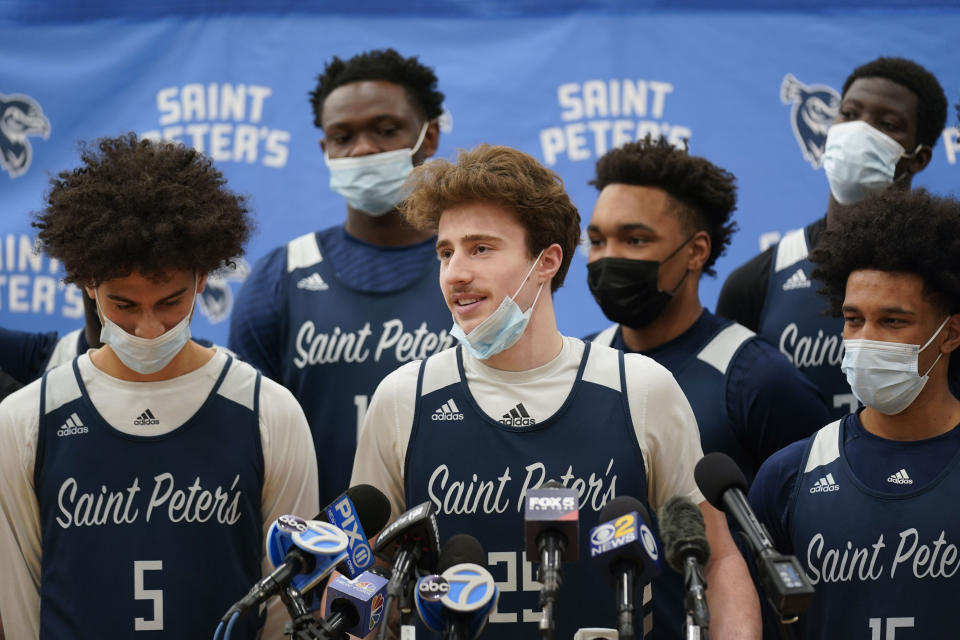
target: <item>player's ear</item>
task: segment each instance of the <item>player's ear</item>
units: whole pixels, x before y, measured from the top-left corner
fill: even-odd
[[[940,352],[948,355],[960,347],[960,314],[953,314],[949,319],[943,329],[943,333],[947,335],[940,347]]]
[[[563,250],[558,243],[554,243],[545,248],[538,262],[535,272],[538,283],[549,282],[551,281],[560,268],[563,258]]]

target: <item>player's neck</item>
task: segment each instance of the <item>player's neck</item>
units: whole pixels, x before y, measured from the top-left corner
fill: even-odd
[[[658,317],[648,326],[641,328],[622,327],[623,341],[630,352],[641,352],[650,350],[671,341],[686,332],[701,316],[703,309],[696,290],[694,290],[691,298],[688,293],[685,300],[679,297],[680,291]]]
[[[873,434],[886,439],[901,441],[911,441],[927,439],[946,433],[960,424],[960,402],[951,393],[944,376],[937,380],[930,379],[915,401],[905,410],[895,415],[887,415],[868,407],[860,415],[861,422],[866,430]]]
[[[429,230],[418,230],[409,225],[396,210],[390,212],[381,216],[372,216],[348,207],[345,229],[348,234],[360,240],[371,244],[383,246],[400,246],[416,244],[432,237],[435,233]]]
[[[841,204],[835,199],[832,193],[829,192],[826,217],[826,228],[831,229],[835,227],[839,221],[843,219],[849,207]]]
[[[551,296],[546,291],[539,301],[521,338],[511,347],[483,361],[489,367],[506,371],[525,371],[539,367],[551,361],[562,351],[563,339],[557,328]]]
[[[215,354],[215,349],[206,348],[190,340],[172,360],[160,371],[150,374],[143,374],[126,367],[109,346],[105,345],[91,352],[91,361],[97,369],[117,379],[134,382],[152,382],[169,380],[191,372],[206,364]]]

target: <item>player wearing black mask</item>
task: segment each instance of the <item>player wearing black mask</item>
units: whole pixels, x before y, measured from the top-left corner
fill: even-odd
[[[813,432],[827,417],[827,410],[817,390],[796,371],[782,354],[741,325],[713,315],[700,304],[698,291],[701,274],[714,275],[713,265],[728,243],[736,225],[730,219],[736,204],[735,177],[728,172],[661,140],[645,139],[611,151],[598,160],[594,185],[601,191],[586,232],[589,236],[588,285],[605,315],[616,324],[594,336],[592,340],[630,352],[644,353],[671,371],[687,397],[696,416],[704,452],[722,451],[736,460],[750,480],[763,460],[784,446]],[[654,582],[654,627],[650,638],[682,638],[682,578],[670,570]]]

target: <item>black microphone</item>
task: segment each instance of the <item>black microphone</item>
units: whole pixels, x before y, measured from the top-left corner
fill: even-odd
[[[705,638],[709,628],[709,612],[706,599],[707,584],[704,575],[704,568],[709,560],[710,554],[709,542],[706,537],[705,525],[701,511],[693,502],[683,496],[675,496],[667,501],[660,509],[660,531],[668,564],[679,573],[683,573],[686,591],[685,606],[687,614],[688,636],[691,629],[698,632],[693,636]]]
[[[408,624],[414,607],[413,596],[417,569],[431,574],[436,568],[439,552],[439,534],[434,505],[429,501],[420,504],[407,511],[386,527],[378,536],[374,551],[377,556],[393,565],[392,573],[387,586],[387,606],[388,610],[392,601],[397,600],[402,626]],[[379,634],[381,639],[385,637],[387,626],[383,625]]]
[[[309,589],[324,582],[338,562],[345,561],[349,556],[350,536],[333,525],[327,524],[326,509],[315,516],[314,534],[320,537],[328,537],[330,544],[336,544],[337,530],[347,541],[347,546],[330,567],[318,566],[318,556],[298,547],[290,538],[295,532],[305,533],[308,523],[295,516],[281,516],[271,528],[267,543],[267,551],[276,569],[253,586],[245,597],[233,604],[222,619],[225,624],[234,613],[241,614],[278,594],[299,575],[317,573],[310,578],[309,585],[298,585]],[[389,517],[390,510],[389,501],[383,493],[369,485],[357,485],[336,498],[327,509],[332,508],[346,499],[350,503],[363,530],[375,533],[381,530]],[[328,559],[318,550],[321,560]]]
[[[622,640],[633,640],[635,636],[635,592],[637,587],[648,584],[651,580],[660,574],[659,553],[654,536],[648,524],[650,516],[643,504],[635,498],[628,496],[620,496],[607,503],[600,513],[600,523],[590,531],[590,553],[592,561],[606,569],[616,589],[618,637]]]
[[[697,463],[695,470],[696,483],[707,500],[716,508],[722,510],[732,516],[742,531],[755,557],[761,583],[771,604],[783,619],[791,618],[807,610],[813,599],[814,590],[805,572],[795,556],[779,554],[774,547],[766,530],[756,517],[745,497],[747,486],[743,473],[730,457],[719,452],[714,452],[707,455]]]
[[[556,480],[550,480],[540,488],[527,491],[525,497],[525,512],[524,516],[526,549],[526,560],[531,561],[540,561],[539,580],[543,585],[540,594],[540,604],[543,613],[539,623],[540,635],[544,638],[552,638],[554,633],[554,618],[553,613],[562,579],[562,563],[577,561],[579,553],[579,531],[578,492],[574,489],[563,488]]]

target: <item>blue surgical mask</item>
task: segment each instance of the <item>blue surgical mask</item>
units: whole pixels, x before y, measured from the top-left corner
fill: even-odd
[[[110,320],[102,310],[95,291],[95,299],[102,324],[100,339],[103,344],[108,345],[126,367],[144,375],[155,373],[166,367],[191,339],[190,322],[196,299],[196,281],[193,301],[190,310],[179,323],[158,337],[150,339],[135,336],[127,332]]]
[[[458,340],[465,350],[479,360],[485,360],[513,346],[523,335],[545,282],[541,284],[533,302],[526,312],[522,312],[514,300],[530,276],[542,255],[542,250],[527,273],[513,296],[506,296],[496,310],[469,333],[465,333],[456,320],[449,334]]]
[[[330,159],[325,152],[324,159],[330,171],[330,188],[343,197],[352,208],[376,217],[390,212],[405,196],[404,183],[413,169],[413,157],[421,146],[430,123],[425,121],[415,146],[411,149],[401,149],[362,156]]]
[[[845,350],[841,367],[856,398],[863,404],[887,415],[894,415],[903,411],[913,403],[927,382],[929,373],[942,356],[942,351],[924,375],[919,374],[918,363],[919,353],[928,347],[950,319],[949,315],[924,345],[919,345],[860,339],[843,341]]]

